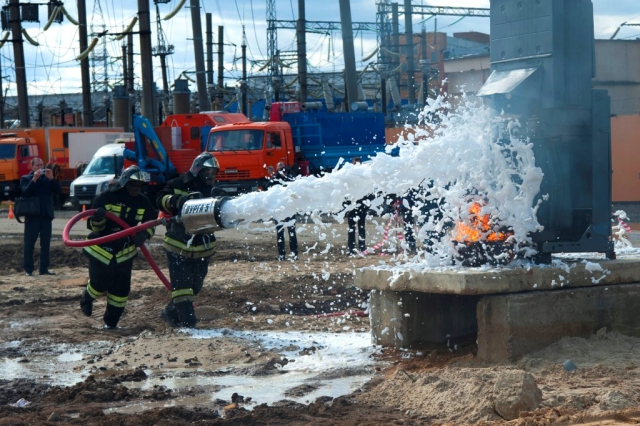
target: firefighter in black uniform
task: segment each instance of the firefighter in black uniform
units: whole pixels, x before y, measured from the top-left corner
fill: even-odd
[[[167,254],[172,290],[172,299],[162,312],[162,318],[169,324],[173,326],[195,327],[197,320],[193,305],[194,298],[200,291],[208,271],[210,257],[215,253],[216,241],[214,233],[194,235],[187,234],[184,227],[181,223],[171,222],[164,238],[164,247]],[[209,153],[203,153],[195,158],[189,171],[168,182],[164,189],[159,192],[156,202],[159,209],[171,215],[176,215],[180,213],[185,202],[189,200],[211,195],[216,175],[219,169],[219,164],[213,155]]]
[[[281,221],[276,221],[278,260],[283,262],[286,258],[285,243],[285,224],[293,222],[293,224],[286,226],[289,237],[290,256],[291,256],[293,260],[298,260],[298,247],[295,221],[295,217],[288,217]],[[271,186],[278,185],[285,185],[294,180],[287,170],[283,162],[279,162],[277,165],[277,170],[271,178]]]
[[[124,310],[130,291],[133,260],[137,254],[137,248],[154,235],[154,228],[149,228],[136,234],[98,245],[85,247],[85,253],[89,258],[89,281],[80,301],[81,310],[86,316],[91,316],[95,299],[106,294],[107,298],[107,305],[104,317],[104,328],[115,329]],[[150,201],[141,191],[145,180],[143,172],[136,166],[131,166],[123,171],[120,177],[109,185],[109,189],[101,194],[94,200],[92,207],[97,212],[88,220],[87,227],[93,232],[89,235],[89,239],[106,236],[122,230],[121,226],[106,218],[106,211],[124,220],[130,227],[157,218],[157,212]]]

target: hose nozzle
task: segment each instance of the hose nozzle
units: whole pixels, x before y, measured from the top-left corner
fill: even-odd
[[[187,233],[194,235],[206,233],[210,233],[216,230],[228,228],[236,226],[237,224],[225,220],[224,216],[221,212],[221,208],[231,197],[218,197],[214,198],[196,199],[187,201],[182,208],[178,221],[182,223]]]

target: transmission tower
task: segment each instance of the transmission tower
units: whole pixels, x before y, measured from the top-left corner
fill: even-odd
[[[267,49],[267,59],[270,63],[268,70],[269,81],[272,77],[279,75],[278,68],[278,64],[276,60],[277,52],[277,29],[275,0],[267,0],[267,8],[266,12],[267,26],[267,39],[268,44]]]
[[[161,25],[160,13],[158,3],[167,3],[167,0],[154,0],[156,11],[157,33],[157,42],[156,46],[152,48],[152,55],[160,58],[163,82],[163,97],[162,102],[163,108],[163,112],[165,116],[169,114],[169,87],[167,73],[166,57],[174,53],[174,46],[166,43],[165,35]]]
[[[100,37],[100,41],[98,46],[92,50],[90,58],[91,66],[91,84],[93,93],[104,92],[109,92],[109,86],[108,63],[109,57],[107,47],[107,42],[106,37]],[[94,3],[90,28],[91,33],[90,37],[96,37],[107,32],[106,25],[102,17],[104,16],[100,4],[100,0],[94,0]]]

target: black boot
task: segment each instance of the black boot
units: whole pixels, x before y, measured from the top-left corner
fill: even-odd
[[[174,304],[178,319],[178,326],[182,327],[195,328],[197,321],[196,317],[195,312],[192,301],[186,301]]]
[[[118,323],[121,316],[124,311],[124,307],[118,307],[108,304],[103,317],[104,323],[104,328],[109,329],[116,329]]]
[[[175,327],[179,327],[179,321],[178,317],[173,301],[170,301],[164,309],[162,310],[161,315],[162,319],[170,326]]]
[[[93,307],[93,303],[94,299],[89,295],[86,289],[84,289],[80,301],[80,307],[82,311],[86,316],[90,317],[92,314]]]

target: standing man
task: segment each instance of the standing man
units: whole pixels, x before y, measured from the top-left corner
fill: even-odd
[[[295,224],[295,218],[291,217],[287,217],[282,222],[276,222],[277,243],[278,255],[278,260],[282,261],[286,259],[285,242],[285,234],[284,232],[285,224],[291,223],[286,226],[289,236],[290,255],[294,260],[298,260],[298,249],[297,236]],[[271,178],[272,185],[281,185],[294,180],[287,171],[284,163],[280,161],[277,165],[277,171]]]
[[[84,250],[89,259],[89,281],[80,301],[81,310],[87,317],[92,315],[93,301],[106,294],[107,298],[107,305],[104,317],[104,328],[112,329],[116,327],[125,307],[130,292],[133,261],[137,254],[137,248],[154,235],[154,228],[149,228],[135,234],[98,245],[87,246]],[[145,178],[143,172],[136,166],[131,166],[123,171],[118,179],[110,183],[108,191],[102,193],[93,201],[92,208],[97,210],[87,223],[87,227],[93,232],[89,235],[89,239],[106,236],[121,231],[120,225],[106,218],[106,211],[122,219],[131,227],[157,218],[157,212],[149,200],[141,191]]]
[[[168,226],[164,239],[164,248],[167,254],[172,290],[172,298],[168,305],[163,309],[161,316],[170,326],[195,327],[197,320],[193,304],[194,299],[200,291],[208,271],[210,257],[215,253],[216,241],[214,233],[194,235],[187,234],[183,225],[172,221]],[[186,201],[200,198],[204,195],[208,197],[212,191],[219,165],[216,159],[212,154],[205,152],[195,158],[189,171],[176,178],[169,181],[165,187],[159,192],[156,203],[160,210],[171,215],[179,215]]]
[[[370,204],[370,197],[364,197],[361,199],[356,201],[356,206],[351,210],[347,212],[348,228],[348,247],[350,255],[355,255],[364,252],[366,249],[365,237],[366,239],[366,231],[365,227],[367,211]],[[357,165],[362,163],[361,157],[354,157],[352,160],[352,164]]]
[[[40,246],[39,271],[40,275],[56,275],[49,270],[50,260],[50,244],[52,233],[52,221],[54,217],[53,194],[61,194],[61,185],[55,180],[51,169],[45,169],[41,158],[33,158],[30,163],[32,168],[30,173],[21,177],[20,184],[23,198],[38,197],[40,202],[40,216],[25,217],[24,244],[23,258],[25,275],[32,276],[34,269],[34,261],[33,257],[36,240],[40,237]]]

